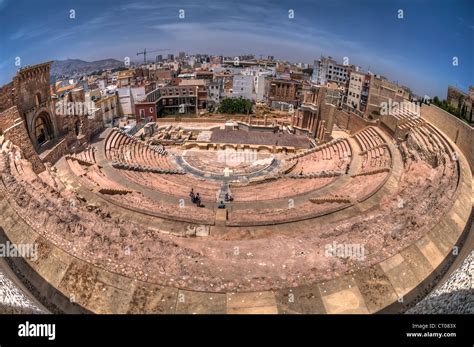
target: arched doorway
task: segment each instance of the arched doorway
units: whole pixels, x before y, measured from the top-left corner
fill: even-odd
[[[52,129],[49,117],[47,113],[42,113],[36,117],[34,121],[33,128],[33,136],[38,146],[41,146],[51,139],[52,135]]]
[[[81,132],[81,123],[78,119],[75,123],[75,132],[76,136],[79,136]]]

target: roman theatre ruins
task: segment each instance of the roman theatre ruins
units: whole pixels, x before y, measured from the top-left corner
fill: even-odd
[[[459,254],[472,247],[470,234],[472,203],[472,128],[452,133],[449,123],[437,119],[451,117],[434,106],[422,105],[420,117],[398,114],[390,121],[367,121],[343,109],[331,108],[329,119],[323,106],[315,113],[316,136],[288,124],[256,125],[246,119],[161,119],[134,132],[100,127],[91,117],[58,116],[46,105],[54,101],[37,85],[40,100],[26,98],[25,93],[35,95],[35,74],[49,74],[49,64],[21,70],[13,82],[15,97],[3,91],[0,118],[0,242],[37,245],[36,257],[9,257],[4,265],[13,273],[26,295],[46,312],[77,313],[357,313],[403,312],[424,298],[441,279]],[[192,202],[190,191],[200,196],[200,204]]]

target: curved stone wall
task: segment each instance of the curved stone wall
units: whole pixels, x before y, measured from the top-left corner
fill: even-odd
[[[462,151],[470,165],[471,171],[474,170],[474,128],[447,112],[433,105],[425,105],[423,104],[421,108],[421,116],[427,121],[438,128],[440,130]]]

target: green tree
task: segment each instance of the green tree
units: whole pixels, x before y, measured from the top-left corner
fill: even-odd
[[[241,97],[237,99],[226,98],[222,101],[219,107],[218,112],[228,114],[248,114],[252,113],[252,101]]]

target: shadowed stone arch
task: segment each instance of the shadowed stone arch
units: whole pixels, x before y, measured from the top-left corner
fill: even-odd
[[[33,144],[36,150],[38,150],[49,141],[55,138],[54,129],[50,114],[45,111],[41,111],[34,116],[30,125],[30,136]]]

